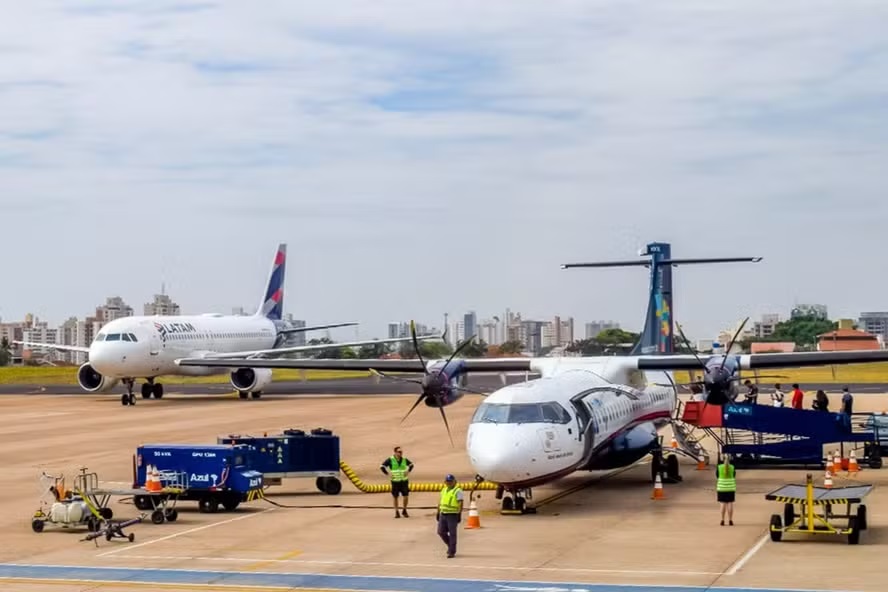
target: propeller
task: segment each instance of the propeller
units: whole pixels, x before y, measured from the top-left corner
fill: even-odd
[[[445,373],[451,361],[475,339],[474,335],[457,346],[454,351],[441,367],[430,371],[421,353],[413,320],[410,325],[412,341],[414,349],[423,369],[424,374],[421,379],[415,379],[392,376],[370,369],[374,375],[402,382],[408,382],[420,385],[421,393],[410,409],[401,421],[403,423],[421,402],[436,401],[438,405],[429,405],[438,407],[443,420],[452,446],[454,445],[451,432],[444,408],[444,401],[451,390],[456,390],[485,395],[485,392],[465,387],[452,385],[450,376]]]

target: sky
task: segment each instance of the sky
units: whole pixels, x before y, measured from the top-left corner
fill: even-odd
[[[28,1],[6,5],[0,25],[0,228],[5,246],[0,278],[0,318],[16,321],[28,311],[53,322],[89,314],[110,295],[120,295],[140,312],[162,283],[187,314],[258,306],[277,243],[289,244],[285,310],[313,323],[359,321],[361,335],[382,336],[389,322],[414,318],[429,325],[474,309],[482,319],[510,308],[532,318],[575,317],[577,324],[607,318],[639,331],[647,301],[645,269],[561,270],[562,262],[633,258],[648,241],[670,242],[675,256],[762,256],[762,263],[675,269],[674,317],[691,337],[706,337],[746,316],[788,311],[796,303],[826,303],[834,318],[888,308],[888,275],[883,270],[888,141],[888,3],[877,0],[567,1],[323,2],[178,0]]]

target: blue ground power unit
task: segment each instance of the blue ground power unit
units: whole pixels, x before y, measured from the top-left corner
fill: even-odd
[[[287,429],[278,434],[258,436],[244,435],[230,435],[216,439],[219,445],[249,445],[253,450],[250,463],[250,467],[262,473],[265,486],[280,485],[285,478],[315,478],[317,489],[330,495],[340,494],[341,489],[340,474],[340,439],[329,430],[322,428],[315,428],[308,433],[298,429]]]
[[[217,512],[220,505],[229,511],[235,510],[241,502],[261,499],[263,490],[263,474],[252,466],[255,451],[248,445],[179,445],[153,444],[138,447],[134,459],[134,488],[146,487],[147,479],[146,470],[148,466],[156,467],[161,476],[162,484],[184,489],[177,499],[197,501],[201,512]],[[138,509],[150,509],[152,501],[145,496],[134,496],[134,503]]]

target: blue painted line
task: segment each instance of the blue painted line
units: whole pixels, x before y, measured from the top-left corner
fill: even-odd
[[[143,584],[166,584],[298,588],[320,588],[346,591],[371,590],[387,591],[398,590],[413,592],[702,592],[716,590],[720,592],[816,592],[811,590],[694,586],[608,584],[487,580],[340,575],[328,574],[252,572],[141,568],[7,564],[0,564],[0,578],[11,578],[35,580],[74,580],[104,582],[125,582]],[[458,562],[454,562],[454,568],[458,568]]]

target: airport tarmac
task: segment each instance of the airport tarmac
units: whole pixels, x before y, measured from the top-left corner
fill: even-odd
[[[343,379],[300,381],[286,381],[274,382],[263,391],[263,396],[315,394],[407,394],[419,392],[415,385],[391,380],[377,380],[373,378],[345,378]],[[0,385],[0,395],[17,394],[31,394],[54,395],[84,392],[76,385],[51,385],[29,384],[27,385]],[[204,384],[196,383],[176,384],[174,376],[169,378],[171,382],[163,384],[166,391],[188,394],[218,394],[230,393],[234,390],[229,383],[214,383]],[[477,374],[469,377],[468,386],[490,392],[502,386],[501,379],[497,376],[488,376]],[[848,384],[854,394],[888,393],[888,384],[868,383]],[[800,383],[801,388],[807,392],[816,392],[819,388],[829,393],[839,393],[844,385],[840,383],[822,384]],[[525,381],[524,375],[508,375],[505,380],[508,384]],[[767,398],[769,394],[769,384],[762,380],[760,398]],[[112,391],[119,399],[119,394],[125,391],[119,386]]]
[[[782,512],[782,505],[764,500],[765,494],[785,483],[804,481],[804,472],[779,470],[739,471],[735,526],[719,527],[713,467],[698,472],[693,464],[683,464],[684,483],[666,486],[666,499],[652,501],[648,465],[610,473],[581,473],[533,491],[539,513],[527,516],[501,516],[492,492],[480,493],[481,530],[461,530],[458,557],[449,560],[434,530],[435,493],[412,493],[410,519],[393,520],[389,494],[363,494],[346,481],[340,496],[318,494],[312,480],[293,480],[269,491],[269,499],[288,508],[261,501],[245,504],[233,513],[199,514],[194,503],[182,502],[177,523],[133,525],[136,542],[81,542],[83,533],[48,529],[39,535],[30,530],[30,518],[38,503],[38,474],[43,470],[73,476],[80,465],[97,472],[103,482],[129,483],[134,449],[144,443],[214,443],[218,435],[327,427],[341,437],[342,458],[367,482],[385,482],[377,467],[397,443],[416,464],[412,481],[439,482],[448,471],[467,481],[474,475],[464,450],[465,431],[480,397],[470,395],[447,409],[457,446],[451,448],[437,411],[420,406],[404,424],[398,423],[412,402],[410,395],[273,398],[245,403],[234,397],[197,398],[170,391],[166,398],[133,409],[121,407],[116,397],[85,394],[75,397],[9,395],[0,400],[0,500],[5,511],[0,515],[0,586],[17,590],[266,590],[354,590],[595,592],[722,589],[884,591],[883,561],[888,538],[886,471],[865,470],[852,480],[878,485],[867,500],[869,527],[858,546],[849,546],[845,538],[773,543],[765,535],[770,514]],[[888,396],[858,398],[857,408],[881,410]],[[111,503],[119,519],[138,515],[133,506],[118,499]]]

